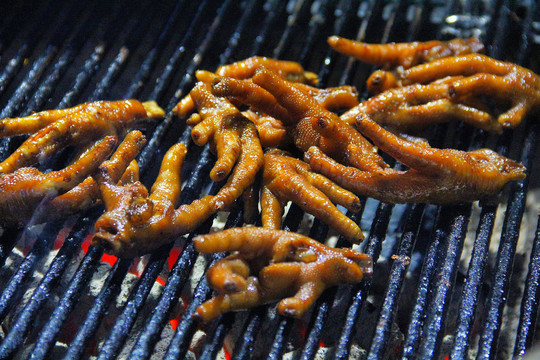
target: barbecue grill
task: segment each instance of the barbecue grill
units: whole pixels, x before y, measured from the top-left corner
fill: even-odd
[[[200,324],[191,317],[196,307],[212,295],[203,274],[207,265],[225,256],[199,257],[190,240],[197,234],[242,225],[241,205],[210,219],[197,230],[141,259],[117,259],[88,244],[93,224],[104,209],[98,208],[62,221],[28,225],[18,233],[2,231],[0,246],[0,358],[36,359],[57,358],[139,359],[230,358],[236,359],[287,358],[312,359],[413,359],[524,358],[538,341],[535,331],[540,295],[540,223],[536,204],[538,177],[534,173],[538,129],[533,116],[517,129],[495,137],[461,123],[435,126],[430,140],[434,145],[468,149],[489,146],[504,155],[521,161],[527,168],[527,178],[510,184],[503,194],[480,204],[441,206],[417,204],[391,205],[364,198],[361,212],[349,215],[369,234],[362,248],[375,259],[374,277],[356,286],[344,286],[326,291],[305,318],[297,320],[278,315],[273,304],[245,312],[225,314],[210,324]],[[215,159],[207,147],[201,149],[190,142],[190,129],[170,114],[174,105],[192,89],[196,69],[214,70],[217,66],[256,55],[299,61],[307,70],[318,72],[321,86],[353,84],[361,91],[373,68],[337,54],[326,45],[326,37],[334,35],[378,43],[479,36],[486,45],[486,54],[540,71],[540,10],[535,1],[326,1],[280,0],[210,1],[115,1],[78,2],[45,0],[0,3],[0,118],[20,116],[39,110],[67,107],[92,100],[136,98],[142,100],[154,99],[168,111],[163,121],[146,131],[149,142],[138,158],[143,182],[149,184],[155,178],[163,153],[179,140],[189,146],[182,197],[184,203],[219,189],[219,184],[211,184],[208,175]],[[284,228],[347,247],[347,242],[293,205],[286,214]],[[5,159],[23,140],[16,138],[0,141],[0,158]],[[70,156],[65,152],[44,165],[49,168],[61,167]]]

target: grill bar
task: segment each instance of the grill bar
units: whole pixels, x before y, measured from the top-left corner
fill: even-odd
[[[536,141],[538,134],[536,131],[530,131],[523,145],[523,151],[521,161],[527,169],[527,177],[511,185],[509,198],[495,267],[496,271],[494,275],[493,286],[488,300],[487,315],[480,340],[478,358],[486,358],[496,350],[497,341],[500,330],[502,314],[506,302],[509,285],[511,270],[515,254],[517,241],[519,236],[519,230],[524,211],[526,194],[531,173],[532,157],[537,146]]]
[[[393,322],[397,313],[398,301],[404,279],[410,263],[412,250],[416,241],[421,222],[417,220],[422,218],[425,206],[421,204],[416,204],[411,207],[409,216],[407,218],[405,228],[403,232],[397,252],[393,257],[393,262],[390,276],[389,277],[389,285],[386,291],[384,302],[381,309],[380,316],[367,358],[370,359],[384,358],[387,356],[389,339]]]
[[[531,259],[529,265],[529,270],[527,276],[523,299],[521,306],[520,319],[514,351],[514,358],[522,358],[525,354],[525,349],[532,347],[534,332],[537,319],[540,294],[540,234],[540,217],[539,219],[531,253]]]
[[[74,25],[72,20],[78,16],[78,10],[76,6],[72,6],[72,8],[67,9],[64,14],[60,14],[60,20],[57,25],[52,36],[52,43],[48,45],[40,56],[35,60],[31,69],[24,80],[20,84],[0,113],[0,118],[4,118],[14,116],[19,110],[21,106],[27,102],[29,94],[38,83],[46,68],[50,65],[58,50],[59,45],[64,41],[67,34],[71,32]],[[65,32],[66,28],[70,30]],[[73,9],[77,10],[73,13]]]

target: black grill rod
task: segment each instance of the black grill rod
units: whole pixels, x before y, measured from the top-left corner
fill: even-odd
[[[140,69],[134,77],[134,79],[131,85],[125,94],[125,98],[137,98],[139,95],[144,85],[148,80],[152,69],[154,69],[156,62],[161,54],[161,52],[169,40],[172,31],[175,30],[174,25],[185,6],[186,0],[178,0],[167,21],[162,28],[159,36],[151,50],[146,54],[144,62],[141,64]]]
[[[453,359],[459,359],[465,357],[467,353],[471,336],[470,335],[475,317],[475,309],[477,305],[480,289],[483,279],[489,248],[489,244],[494,223],[497,206],[488,204],[482,204],[482,210],[476,236],[475,243],[471,257],[467,276],[467,280],[465,284],[458,313],[458,323],[455,335],[454,343],[450,357]],[[527,35],[530,31],[531,21],[527,20],[524,25],[523,38],[519,55],[518,63],[524,63],[530,48]],[[505,156],[509,149],[500,149]]]
[[[268,36],[272,25],[278,16],[284,9],[284,2],[278,1],[278,5],[274,4],[274,0],[270,0],[264,5],[264,9],[268,9],[271,13],[265,17],[266,21],[264,22],[259,36],[258,36],[251,54],[253,56],[257,55]],[[238,344],[238,348],[249,349],[254,340],[255,336],[259,329],[259,327],[255,325],[260,322],[260,318],[263,313],[260,308],[250,312],[249,318],[246,324],[246,329],[249,330],[245,332],[240,344]],[[235,359],[240,358],[245,358],[251,354],[248,352],[235,352],[233,356]],[[301,211],[296,213],[301,215]]]
[[[94,52],[85,64],[83,68],[77,77],[77,79],[91,76],[95,70],[97,62],[101,59],[104,49],[102,46],[98,46]],[[64,97],[60,103],[59,108],[66,107],[70,105],[74,96],[79,95],[83,88],[77,80],[73,87]],[[0,244],[0,263],[4,263],[11,250],[12,245],[3,240]],[[14,233],[10,232],[5,232],[2,237],[8,237],[13,238],[15,237]],[[14,245],[14,240],[11,241]],[[80,76],[82,74],[85,76]]]
[[[0,320],[5,317],[5,312],[10,309],[15,299],[13,296],[16,292],[6,290],[13,287],[18,288],[18,284],[26,278],[29,274],[34,269],[35,265],[44,254],[42,253],[43,249],[40,245],[46,246],[47,238],[51,236],[46,234],[41,240],[37,242],[35,247],[36,249],[34,253],[34,247],[27,256],[29,256],[26,261],[26,266],[20,268],[8,283],[12,285],[7,285],[6,287],[0,296]],[[46,229],[50,231],[49,227]]]
[[[461,252],[465,229],[468,221],[470,209],[464,209],[463,217],[459,214],[452,214],[452,208],[443,208],[440,213],[438,223],[443,219],[450,217],[455,219],[453,226],[459,234],[459,227],[464,234],[455,236],[449,234],[442,237],[437,236],[437,241],[433,242],[427,252],[425,263],[422,270],[417,292],[417,297],[411,318],[404,347],[404,357],[414,357],[419,347],[423,345],[423,352],[429,352],[428,348],[438,347],[441,336],[441,325],[445,320],[447,308],[446,303],[450,295],[451,281],[447,283],[442,283],[439,289],[435,283],[434,268],[444,267],[443,277],[447,279],[454,279],[457,265],[457,258]],[[442,238],[449,241],[447,257],[441,258],[445,242],[442,242]],[[428,317],[429,324],[425,325],[425,317]],[[431,294],[431,289],[436,289],[436,294]],[[428,305],[431,302],[435,303],[433,307]],[[422,337],[426,340],[420,345]],[[449,4],[449,9],[452,9],[452,4]]]
[[[89,97],[89,101],[93,101],[106,99],[108,97],[111,85],[117,79],[127,62],[130,52],[134,48],[139,44],[152,20],[152,15],[155,11],[156,5],[150,1],[146,5],[142,11],[147,16],[143,16],[143,22],[138,19],[130,19],[131,22],[130,29],[126,34],[126,39],[122,41],[123,45],[118,52],[113,62],[107,67],[107,72],[103,77],[101,81],[97,84],[93,94]]]
[[[530,348],[533,343],[538,315],[538,310],[540,295],[540,218],[539,216],[533,243],[525,286],[524,293],[521,305],[520,317],[514,351],[513,355],[515,359],[521,359],[525,356],[525,351]],[[537,130],[532,130],[536,132]]]
[[[302,0],[296,0],[296,1],[288,3],[288,7],[292,5],[294,8],[290,9],[290,13],[287,19],[287,24],[284,32],[273,52],[272,57],[278,59],[282,57],[285,52],[286,48],[292,40],[293,32],[297,23],[301,20],[300,15],[308,16],[309,10],[311,3],[310,1]]]
[[[19,28],[15,33],[16,24],[21,24],[23,18],[27,18],[28,14],[32,14],[34,16],[41,11],[33,8],[34,4],[28,0],[27,2],[17,2],[14,4],[8,4],[12,6],[5,6],[0,12],[6,20],[2,22],[0,30],[0,61],[4,56],[4,50],[7,49],[14,39],[16,33],[19,33],[23,30]],[[29,23],[35,23],[35,18],[29,21]],[[2,5],[8,5],[7,2],[2,2]],[[31,8],[35,12],[30,12]]]
[[[45,70],[54,58],[60,44],[64,39],[66,34],[62,31],[64,27],[71,28],[70,20],[70,15],[74,16],[70,7],[61,14],[61,17],[53,31],[51,43],[46,47],[33,63],[31,67],[23,79],[0,112],[0,119],[11,117],[15,115],[22,105],[26,103],[30,92],[37,84]],[[0,160],[4,160],[8,155],[10,151],[10,146],[13,142],[13,138],[5,138],[0,141]]]
[[[168,360],[177,359],[184,359],[188,351],[191,339],[197,328],[198,322],[193,315],[197,307],[201,304],[211,295],[212,291],[209,287],[207,281],[206,276],[202,276],[197,285],[193,293],[192,298],[188,306],[184,312],[182,318],[163,358]],[[243,222],[243,211],[241,210],[231,212],[225,224],[225,228],[239,227]],[[212,255],[209,262],[209,266],[226,257],[226,253],[218,253]],[[192,240],[188,243],[192,246]],[[198,252],[194,252],[195,258]]]
[[[397,266],[392,273],[395,280],[389,286],[394,286],[393,293],[389,291],[384,300],[389,303],[382,308],[387,312],[386,317],[393,317],[395,308],[401,287],[401,283],[409,263],[403,258],[404,261],[400,261],[402,266]],[[379,333],[375,335],[374,340],[371,344],[377,344],[371,350],[371,354],[376,353],[384,348],[387,341],[389,330],[392,320],[388,321],[382,320],[377,327]],[[312,332],[308,329],[308,335],[305,347],[301,357],[303,359],[313,359],[316,354],[316,348],[318,347],[320,338],[319,330]],[[316,320],[312,326],[316,329],[322,329],[325,317],[320,312],[327,312],[329,308],[329,304],[325,304],[322,308],[316,307]],[[411,252],[416,238],[416,234],[412,228],[408,233],[407,241],[402,241],[403,246],[402,253],[406,254]],[[418,215],[411,218],[418,220],[421,216],[423,212],[423,206],[418,205],[419,210],[414,213]],[[421,17],[416,17],[411,28],[418,30]],[[421,221],[412,223],[417,226],[416,233]],[[410,32],[411,36],[415,31]],[[381,349],[376,349],[378,345]],[[381,319],[385,318],[384,314]]]
[[[51,0],[40,3],[43,7],[39,7],[30,13],[32,17],[31,17],[30,21],[36,25],[24,35],[24,42],[19,47],[17,52],[13,58],[9,60],[0,75],[0,96],[2,95],[15,76],[20,68],[28,57],[30,53],[34,48],[36,43],[45,35],[40,26],[42,22],[48,21],[50,17],[54,16],[54,10],[50,4]],[[38,14],[44,16],[41,19],[37,16]]]
[[[487,305],[485,310],[486,318],[482,329],[477,357],[479,359],[489,358],[496,351],[501,324],[502,316],[506,302],[514,256],[516,251],[516,246],[519,236],[520,226],[525,207],[527,193],[531,171],[533,158],[537,145],[537,139],[538,133],[535,131],[529,131],[522,148],[521,162],[526,168],[526,178],[522,180],[510,184],[510,192],[500,242],[490,294],[487,300]]]
[[[266,2],[263,8],[268,14],[264,17],[264,21],[260,31],[254,42],[253,49],[251,52],[251,55],[262,55],[263,50],[262,48],[267,40],[269,33],[275,31],[275,28],[272,27],[278,19],[278,15],[284,11],[287,1],[271,0]]]
[[[350,348],[360,311],[367,298],[367,294],[372,285],[372,279],[370,278],[365,280],[360,284],[353,287],[350,291],[350,304],[348,308],[344,324],[340,331],[340,337],[338,342],[335,346],[336,350],[334,354],[335,359],[349,359]],[[382,247],[382,243],[386,237],[390,217],[394,204],[380,203],[376,211],[375,217],[370,230],[366,243],[365,253],[372,257],[374,264],[378,260]]]
[[[67,69],[75,58],[82,46],[82,39],[87,32],[92,21],[96,20],[90,16],[90,11],[85,11],[77,23],[79,24],[78,29],[73,32],[73,36],[69,39],[66,47],[55,61],[51,71],[43,81],[41,81],[37,89],[29,101],[24,111],[21,116],[25,116],[35,111],[41,110],[45,102],[49,99],[62,77],[66,73]]]
[[[136,290],[143,289],[142,292],[137,291],[136,295],[133,296],[134,302],[127,305],[117,321],[102,349],[99,358],[103,359],[110,358],[118,352],[121,345],[125,339],[131,326],[133,323],[139,310],[142,306],[144,300],[148,293],[144,291],[145,288],[150,289],[154,282],[150,282],[142,278],[137,285],[146,284],[140,287]],[[150,262],[147,267],[153,266],[156,269],[161,269],[164,264],[154,264],[154,262]],[[201,163],[207,166],[211,164],[210,160],[208,158],[204,159],[201,159]],[[154,280],[158,273],[156,272],[154,277],[150,276],[146,278]],[[186,128],[186,135],[190,130]],[[187,135],[183,137],[190,138]],[[208,151],[208,146],[205,150]],[[196,192],[199,193],[200,189]]]
[[[192,47],[196,47],[197,51],[193,56],[192,60],[186,69],[181,81],[174,95],[169,101],[165,109],[167,112],[164,121],[157,125],[152,134],[151,138],[137,159],[141,168],[148,169],[154,155],[167,131],[173,122],[174,116],[171,111],[178,102],[184,95],[188,88],[194,81],[194,74],[203,58],[208,50],[212,39],[215,37],[227,9],[230,5],[230,0],[225,1],[217,11],[215,18],[209,27],[204,39],[201,44],[194,44],[194,36],[193,31],[199,27],[199,22],[204,20],[203,15],[205,14],[209,1],[203,0],[197,10],[196,14],[173,56],[169,60],[163,73],[150,96],[151,99],[159,100],[173,76],[177,65],[184,55],[187,48]]]
[[[153,327],[146,327],[140,335],[139,340],[134,348],[136,354],[132,354],[129,356],[137,356],[138,358],[142,358],[150,356],[150,346],[149,342],[156,339],[156,335],[160,332],[166,320],[165,316],[168,312],[175,302],[170,301],[170,297],[161,297],[158,307],[161,311],[154,311],[152,315],[153,323]],[[235,32],[233,33],[238,34],[238,38],[234,37],[230,39],[227,49],[234,48],[241,34],[246,30],[247,22],[254,14],[254,9],[259,6],[257,1],[252,1],[247,7],[236,28]],[[182,258],[182,264],[187,262],[191,263],[195,261],[194,254],[188,253],[188,256],[194,256],[190,259],[186,259]],[[221,55],[221,61],[225,62],[229,61]],[[165,293],[171,286],[166,285]],[[145,341],[141,344],[139,349],[139,341]],[[179,291],[178,285],[177,283],[175,288]],[[163,310],[163,308],[167,308],[167,310]]]
[[[81,8],[73,4],[62,11],[56,26],[47,46],[33,63],[31,68],[10,98],[0,113],[0,118],[7,118],[15,115],[28,100],[30,93],[40,81],[42,75],[55,57],[57,52],[69,33],[73,31],[72,27],[78,24],[73,20],[77,18]]]
[[[110,359],[116,356],[120,350],[120,348],[125,341],[135,320],[159,274],[162,270],[169,253],[173,246],[174,242],[165,245],[159,250],[153,253],[151,258],[146,266],[144,274],[138,281],[121,313],[117,318],[113,327],[107,336],[98,356],[100,360]],[[182,191],[180,202],[182,204],[189,203],[195,200],[201,192],[207,180],[212,164],[212,156],[207,145],[201,154],[200,159],[194,172],[190,173],[190,177]],[[213,216],[197,229],[197,233],[204,233],[209,232]],[[220,184],[214,183],[210,192],[214,194],[219,190]],[[187,128],[181,140],[186,141]]]
[[[356,41],[365,41],[369,30],[378,24],[378,20],[382,15],[383,6],[385,2],[374,0],[362,2],[357,12],[357,16],[364,15],[366,16],[361,20],[360,25],[355,38]],[[354,74],[355,74],[360,62],[352,57],[348,57],[347,64],[340,78],[339,83],[342,84],[352,84]]]
[[[316,355],[320,342],[321,335],[327,317],[334,299],[336,288],[333,288],[322,293],[313,306],[314,311],[311,316],[310,321],[306,330],[306,336],[304,342],[304,346],[300,355],[299,359],[313,359]],[[309,237],[310,237],[324,244],[328,237],[329,226],[317,219],[316,218],[310,230]],[[339,236],[337,244],[338,247],[346,247],[351,245],[341,236]]]
[[[335,298],[334,294],[327,291],[317,302],[314,307],[314,313],[312,316],[306,332],[306,336],[300,359],[312,359],[315,357],[320,344],[321,333],[326,321],[331,305]],[[358,2],[346,1],[341,1],[335,10],[336,21],[334,25],[333,34],[341,34],[343,30],[355,17],[358,6]],[[334,60],[338,53],[329,48],[324,63],[319,72],[319,79],[322,86],[327,86],[327,80],[331,68],[334,64]],[[349,213],[346,215],[358,222],[363,212],[365,204],[365,199],[362,199],[360,210],[356,214]],[[337,247],[346,247],[351,245],[344,238],[340,236],[337,243]],[[312,228],[312,231],[317,228],[318,220]],[[324,240],[322,235],[319,235],[320,240]]]
[[[359,4],[359,1],[340,0],[340,1],[336,8],[334,14],[336,19],[332,35],[341,35],[344,30],[343,29],[355,19]],[[335,66],[335,60],[340,54],[329,47],[323,62],[324,66],[318,72],[319,83],[328,85],[328,78]],[[338,84],[342,85],[347,84],[343,81]],[[366,22],[362,22],[363,26]]]
[[[96,32],[96,37],[99,39],[97,44],[78,73],[71,88],[62,98],[57,107],[58,108],[67,108],[73,106],[82,92],[86,89],[90,81],[98,70],[110,46],[110,39],[116,39],[125,24],[122,26],[118,25],[132,13],[125,13],[126,6],[121,2],[114,2],[115,7],[108,18],[112,19],[107,23],[99,25]],[[128,10],[134,8],[127,6]]]
[[[464,288],[458,312],[458,320],[455,334],[455,338],[450,355],[450,359],[461,359],[466,358],[471,338],[471,331],[475,317],[475,311],[478,304],[480,290],[484,277],[485,267],[488,256],[490,242],[494,225],[497,205],[482,204],[482,210],[480,215],[480,219],[475,238],[474,245]]]
[[[5,341],[0,350],[4,354],[10,351],[15,351],[17,347],[21,345],[24,335],[29,329],[30,324],[33,322],[35,313],[36,313],[47,298],[46,294],[49,291],[51,283],[54,283],[57,278],[53,276],[51,277],[44,277],[42,284],[40,284],[39,290],[35,291],[33,295],[25,307],[18,315],[12,327],[9,331],[5,338]],[[42,240],[39,244],[47,242],[46,238],[53,236],[53,240],[56,232],[48,227],[46,227],[45,231],[39,236]],[[41,257],[32,257],[34,263],[38,262]],[[37,248],[38,253],[44,255],[42,247]],[[13,285],[18,287],[18,279]],[[57,264],[54,261],[52,267]],[[59,224],[54,225],[58,228]],[[71,51],[65,52],[71,54]],[[3,299],[9,301],[14,301],[12,300]],[[26,269],[30,269],[33,267],[29,267]],[[58,77],[54,76],[55,80]],[[87,23],[85,21],[81,23]],[[56,73],[52,75],[57,75]]]
[[[391,332],[391,328],[397,314],[398,305],[404,279],[410,265],[412,251],[415,244],[422,221],[425,205],[423,204],[414,204],[409,208],[409,212],[396,254],[391,257],[393,261],[390,274],[388,287],[385,294],[378,321],[368,354],[366,359],[383,359],[388,352],[388,343]]]
[[[25,307],[25,309],[24,313],[28,316],[28,312],[34,312],[43,303],[44,299],[41,295],[44,291],[48,291],[47,285],[45,285],[45,290],[42,289],[44,288],[40,288],[41,292],[39,291],[33,295],[32,300],[29,304],[29,306]],[[16,324],[17,325],[14,329],[15,332],[19,332],[20,333],[23,329],[27,328],[29,321],[26,321],[26,326],[25,328],[24,318],[23,321],[22,319],[23,323],[22,325],[18,320]],[[53,278],[47,280],[53,281],[55,280],[53,274]],[[27,317],[27,320],[30,319],[31,315],[30,313],[30,317]]]
[[[247,21],[251,19],[256,14],[256,10],[260,7],[260,3],[257,1],[253,1],[246,5],[245,4],[246,8],[239,21],[233,33],[230,35],[227,46],[225,50],[219,57],[219,64],[226,64],[232,60],[233,53],[237,50],[239,44],[243,33],[247,25]]]
[[[307,37],[307,41],[308,46],[305,47],[307,48],[311,48],[315,39],[315,38],[314,34],[318,26],[314,22],[310,22],[310,27],[311,31],[309,32],[311,35]],[[218,342],[214,340],[213,339],[212,344],[212,345],[207,348],[207,354],[212,354],[219,350],[216,347],[218,346]],[[286,319],[284,324],[282,325],[284,326],[291,327],[289,326],[293,323],[289,320],[291,319]],[[278,341],[279,343],[283,343],[283,341],[279,340]],[[222,318],[221,321],[225,321],[225,318]],[[281,336],[277,336],[278,340]],[[277,344],[279,348],[281,344]],[[221,326],[217,324],[218,328]],[[291,35],[291,32],[287,33]],[[273,355],[270,355],[270,359],[271,357]],[[221,334],[221,332],[218,333]]]
[[[322,26],[323,28],[329,20],[331,16],[336,13],[331,10],[335,10],[335,1],[331,1],[322,3],[318,2],[311,3],[311,12],[318,10],[318,14],[316,16],[312,16],[308,25],[308,30],[305,43],[309,46],[304,46],[296,61],[305,66],[309,65],[307,63],[313,51],[313,49],[319,39],[319,34],[323,32]],[[339,18],[335,18],[336,22]],[[313,7],[319,7],[317,9]]]
[[[453,209],[458,214],[452,215],[452,222],[450,230],[445,240],[448,244],[445,252],[442,257],[442,262],[437,266],[438,270],[436,281],[431,283],[435,290],[427,311],[424,327],[425,334],[420,344],[417,355],[421,358],[436,358],[441,349],[441,345],[446,316],[448,311],[448,305],[452,287],[455,281],[459,261],[463,246],[471,211],[471,205],[463,205]]]
[[[58,335],[67,316],[76,303],[81,294],[82,289],[88,284],[88,280],[91,276],[99,262],[103,252],[98,248],[90,248],[87,255],[83,258],[62,297],[57,304],[48,320],[41,330],[40,335],[36,341],[29,358],[34,360],[39,359],[46,359],[50,350],[51,350]],[[97,209],[82,217],[76,224],[69,234],[39,286],[32,296],[30,301],[40,308],[43,302],[47,299],[50,292],[57,285],[73,258],[78,255],[81,250],[81,244],[88,234],[91,227],[94,223],[96,217],[101,213],[101,209]]]
[[[288,25],[280,40],[280,44],[275,50],[273,55],[277,58],[282,58],[287,43],[291,41],[297,30],[295,22],[303,16],[303,12],[310,12],[311,16],[308,27],[310,27],[307,37],[303,45],[304,49],[312,49],[317,39],[316,35],[323,25],[315,20],[318,19],[327,12],[326,5],[314,10],[318,10],[321,14],[311,12],[311,7],[307,7],[304,2],[296,6],[297,12],[290,15],[288,21]],[[282,357],[289,333],[294,322],[291,318],[280,315],[277,318],[279,323],[275,334],[273,343],[269,351],[268,359],[277,359]],[[285,221],[291,223],[295,232],[299,224],[297,222],[303,217],[303,213],[299,214],[294,211],[289,211]],[[299,60],[302,63],[306,63],[309,52],[303,52]],[[295,205],[291,207],[292,210],[298,209]],[[285,222],[283,226],[288,226]]]

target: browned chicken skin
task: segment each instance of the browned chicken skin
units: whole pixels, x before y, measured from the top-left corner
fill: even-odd
[[[105,136],[116,136],[121,139],[128,130],[150,120],[164,115],[163,111],[154,101],[142,103],[135,100],[123,100],[114,102],[102,101],[83,104],[69,109],[44,111],[22,118],[6,119],[0,120],[0,137],[6,137],[33,133],[16,151],[0,164],[0,173],[10,173],[21,167],[30,166],[68,144],[87,145]]]
[[[230,229],[208,235],[197,236],[194,240],[196,249],[203,253],[234,251],[232,255],[214,264],[207,272],[208,284],[219,293],[198,307],[195,315],[204,321],[210,321],[225,312],[236,310],[242,310],[279,300],[278,310],[281,314],[298,318],[304,314],[325,289],[340,284],[356,283],[372,274],[372,259],[368,256],[350,249],[337,249],[331,248],[300,234],[266,228],[247,227]]]
[[[361,241],[364,237],[358,225],[338,210],[333,203],[338,204],[352,211],[359,211],[360,201],[354,194],[341,188],[323,176],[313,172],[305,162],[290,156],[281,150],[273,149],[265,153],[265,160],[263,176],[263,184],[261,192],[262,226],[281,229],[281,221],[284,211],[284,206],[287,201],[292,201],[300,206],[304,210],[330,225],[349,240],[355,243]]]
[[[357,127],[362,133],[373,141],[376,146],[410,168],[405,171],[390,169],[366,172],[339,164],[315,147],[310,148],[305,156],[312,169],[323,174],[340,185],[356,194],[372,197],[388,203],[410,203],[415,202],[439,204],[465,202],[481,199],[498,192],[507,182],[523,178],[525,168],[519,163],[501,156],[487,148],[467,152],[450,149],[436,149],[423,144],[409,142],[390,133],[365,116],[358,116]]]

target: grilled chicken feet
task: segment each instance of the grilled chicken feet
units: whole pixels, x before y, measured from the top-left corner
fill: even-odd
[[[458,38],[447,41],[438,41],[434,40],[425,42],[394,43],[382,44],[371,44],[347,39],[337,36],[332,36],[328,38],[328,44],[335,50],[345,55],[351,56],[361,61],[380,66],[385,69],[394,69],[398,67],[406,69],[419,64],[429,62],[440,58],[481,52],[484,50],[484,46],[478,38],[471,38],[465,40]]]
[[[266,113],[279,118],[278,114],[285,111],[288,115],[280,117],[291,133],[296,147],[304,152],[311,146],[317,146],[327,154],[338,161],[351,165],[364,170],[383,168],[387,166],[377,153],[375,148],[359,133],[350,125],[340,120],[336,114],[326,109],[312,97],[267,69],[260,67],[252,78],[253,83],[266,90],[265,95],[253,96],[237,91],[239,82],[231,82],[224,78],[213,83],[212,87],[215,94],[221,96],[229,96],[246,104],[262,110]],[[331,125],[321,130],[320,121]]]
[[[153,101],[142,103],[135,100],[123,100],[112,102],[103,101],[83,104],[69,109],[44,111],[36,113],[26,117],[4,119],[0,121],[0,137],[8,137],[17,135],[32,134],[19,148],[0,164],[0,173],[10,173],[21,167],[30,166],[68,144],[76,144],[84,146],[106,136],[116,136],[122,139],[128,129],[135,127],[154,118],[162,117],[165,112]]]
[[[502,128],[515,128],[522,120],[526,114],[540,106],[540,78],[533,72],[525,68],[512,63],[499,61],[481,54],[470,54],[460,56],[444,58],[410,68],[401,72],[399,76],[388,82],[388,87],[398,87],[413,84],[429,84],[449,76],[453,78],[444,81],[448,87],[448,98],[451,102],[461,104],[472,98],[488,97],[496,99],[498,104],[508,108],[496,118]],[[480,109],[476,110],[479,116],[491,116]]]
[[[488,111],[488,107],[477,97],[464,95],[456,102],[455,85],[461,82],[461,77],[449,77],[426,85],[416,84],[390,89],[367,99],[357,106],[344,113],[340,118],[347,123],[354,124],[358,115],[365,114],[379,124],[404,132],[408,132],[420,130],[432,124],[454,120],[460,120],[482,129],[496,133],[502,132],[503,128],[499,122]]]
[[[233,105],[227,100],[213,95],[208,84],[200,80],[189,95],[189,101],[180,102],[174,110],[178,115],[183,116],[194,106],[199,111],[187,121],[193,126],[192,137],[197,146],[209,143],[218,158],[210,174],[211,180],[216,181],[228,180],[216,195],[209,195],[193,202],[176,208],[181,188],[181,169],[187,149],[183,144],[178,144],[169,149],[163,160],[159,175],[150,192],[139,180],[118,186],[111,178],[108,169],[102,168],[96,179],[99,184],[107,212],[99,218],[95,225],[94,243],[103,245],[108,251],[122,257],[137,256],[151,251],[162,245],[171,241],[173,237],[193,230],[217,211],[226,209],[252,185],[263,162],[263,152],[254,123],[250,121]]]
[[[56,216],[48,213],[51,208],[50,201],[59,195],[72,189],[94,172],[113,150],[116,143],[116,137],[108,136],[94,144],[89,150],[84,153],[73,163],[62,170],[44,173],[33,167],[22,167],[11,173],[0,175],[0,210],[1,226],[9,228],[14,228],[25,226],[34,215],[38,219],[43,217]]]
[[[235,253],[211,266],[207,272],[207,278],[210,286],[217,291],[218,295],[199,306],[195,315],[204,321],[209,321],[226,312],[246,309],[279,300],[278,310],[281,314],[298,318],[304,314],[325,289],[340,284],[356,283],[372,274],[372,261],[369,256],[350,249],[337,249],[328,247],[314,240],[302,235],[285,231],[266,228],[247,227],[230,229],[208,235],[197,236],[194,240],[196,249],[203,253],[231,251]]]
[[[356,243],[364,239],[363,235],[358,225],[338,210],[333,203],[339,204],[352,211],[358,211],[360,207],[360,200],[353,194],[341,188],[323,176],[312,172],[306,163],[298,159],[291,157],[281,150],[273,149],[265,152],[265,158],[261,196],[262,222],[263,226],[277,229],[281,229],[281,221],[284,211],[284,207],[287,201],[292,201],[300,206],[304,210],[330,225],[350,241]]]
[[[314,170],[323,174],[340,185],[356,194],[372,197],[388,203],[402,203],[415,202],[441,204],[472,201],[485,198],[498,192],[507,182],[523,178],[525,168],[519,163],[501,156],[487,148],[468,152],[450,149],[434,149],[425,144],[409,142],[385,130],[366,116],[358,116],[357,127],[362,133],[373,141],[376,146],[410,168],[405,171],[390,169],[369,172],[350,167],[343,166],[327,156],[316,147],[312,147],[305,155],[306,160]]]
[[[131,257],[145,254],[172,240],[173,236],[189,232],[207,219],[216,210],[212,195],[208,195],[188,205],[182,205],[176,208],[181,192],[181,171],[184,158],[187,150],[183,144],[176,144],[168,150],[164,157],[158,177],[149,193],[147,189],[138,179],[138,174],[133,174],[130,180],[122,184],[117,184],[109,167],[104,164],[95,176],[101,192],[106,211],[95,223],[95,233],[92,242],[102,246],[109,252],[121,257]]]

